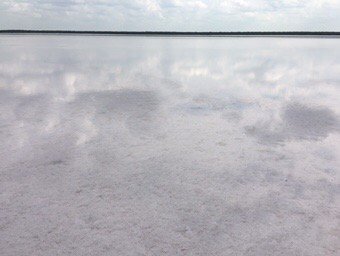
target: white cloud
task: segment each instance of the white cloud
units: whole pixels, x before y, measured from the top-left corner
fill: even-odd
[[[189,8],[200,9],[204,9],[208,8],[208,6],[205,2],[194,0],[189,0],[185,1],[181,0],[169,0],[167,1],[163,1],[163,2],[165,6],[170,4],[171,5],[178,8]]]
[[[243,30],[340,30],[340,0],[334,0],[238,0],[87,0],[49,0],[45,1],[39,0],[5,0],[0,3],[0,23],[2,29],[11,28],[44,29],[63,29],[136,30],[189,30],[193,31],[202,30],[218,31]]]

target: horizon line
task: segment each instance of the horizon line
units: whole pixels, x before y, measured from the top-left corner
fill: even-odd
[[[340,36],[340,32],[336,31],[230,31],[226,32],[218,31],[196,31],[198,32],[190,31],[102,31],[80,30],[34,30],[12,29],[8,29],[4,30],[0,30],[0,34],[59,34],[83,34],[106,35],[156,35],[193,36],[244,36]]]

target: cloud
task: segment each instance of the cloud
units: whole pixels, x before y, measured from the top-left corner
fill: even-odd
[[[171,0],[169,1],[162,1],[164,7],[181,8],[187,8],[200,9],[204,9],[208,8],[208,6],[205,2],[193,0],[184,1],[178,0]]]
[[[216,31],[243,30],[340,30],[340,19],[337,14],[340,10],[340,2],[336,0],[285,0],[281,1],[263,0],[135,0],[60,0],[49,0],[45,1],[39,0],[5,0],[0,3],[0,23],[3,29],[17,28],[36,29],[61,29],[136,30],[189,30],[193,31],[202,30]]]

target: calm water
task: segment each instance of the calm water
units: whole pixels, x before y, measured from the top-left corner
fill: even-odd
[[[0,43],[0,255],[272,255],[340,255],[340,39],[302,38],[204,38],[65,36],[2,36]]]

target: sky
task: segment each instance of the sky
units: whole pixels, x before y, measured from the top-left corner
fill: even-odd
[[[0,0],[0,29],[52,29],[75,30],[111,30],[142,31],[293,31],[340,31],[340,0],[203,0],[80,0]]]

